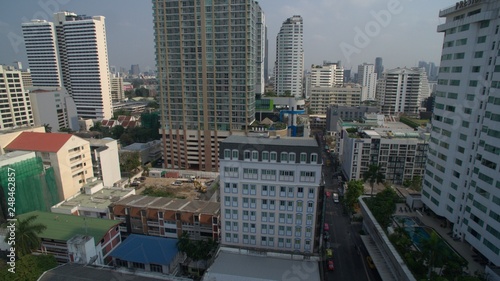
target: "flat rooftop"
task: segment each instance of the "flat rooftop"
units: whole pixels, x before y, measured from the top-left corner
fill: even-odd
[[[82,234],[94,237],[96,246],[109,230],[121,223],[120,221],[94,218],[71,215],[62,214],[38,211],[31,212],[20,215],[16,218],[23,220],[33,215],[37,216],[33,223],[34,224],[44,224],[47,228],[38,235],[41,238],[48,239],[52,239],[60,241],[67,241],[78,234]]]
[[[96,139],[94,138],[83,138],[87,141],[89,141],[91,147],[92,146],[105,146],[109,143],[115,141],[117,141],[111,138]]]
[[[297,146],[314,147],[318,147],[318,144],[314,138],[283,137],[277,138],[262,138],[254,137],[240,136],[232,135],[221,142],[224,143],[246,144],[255,145],[265,145],[288,146]]]
[[[196,213],[211,214],[215,214],[219,213],[220,207],[220,203],[216,202],[202,201],[192,201],[187,199],[183,199],[160,197],[156,197],[140,195],[132,195],[119,200],[111,205],[124,205],[132,207],[149,208],[178,211],[183,211]]]
[[[249,280],[247,281],[278,281],[285,280],[284,275],[288,270],[290,278],[295,275],[292,273],[292,269],[297,268],[309,276],[302,280],[315,281],[320,281],[318,261],[295,260],[258,256],[240,254],[220,251],[213,264],[206,272],[202,280],[207,281],[215,280],[220,281]]]
[[[111,188],[103,188],[103,189],[93,194],[80,194],[66,200],[62,202],[57,205],[52,207],[53,208],[65,210],[72,210],[75,206],[83,207],[101,209],[106,209],[111,204],[118,201],[132,192],[134,195],[135,190],[131,189]]]
[[[9,152],[2,155],[0,155],[0,163],[4,161],[14,159],[21,156],[31,157],[35,157],[36,156],[35,152],[29,151],[11,151],[13,152]]]

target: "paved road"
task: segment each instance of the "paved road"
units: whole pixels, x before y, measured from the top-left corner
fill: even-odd
[[[374,281],[381,280],[376,271],[369,268],[366,261],[367,252],[362,243],[359,234],[361,227],[361,223],[355,223],[351,224],[350,219],[344,213],[341,203],[334,203],[331,197],[326,199],[325,216],[325,222],[330,225],[329,238],[330,247],[333,249],[333,259],[335,266],[335,271],[327,271],[327,261],[324,262],[325,276],[325,280],[368,281]],[[323,169],[325,184],[325,191],[330,193],[339,192],[339,183],[337,179],[340,174],[332,168],[325,165]],[[323,150],[323,156],[325,161],[331,156]]]

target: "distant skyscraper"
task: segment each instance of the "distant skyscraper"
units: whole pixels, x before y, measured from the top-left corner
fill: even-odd
[[[140,73],[139,65],[138,64],[135,64],[131,65],[131,67],[130,74],[133,75],[139,75]]]
[[[269,53],[268,34],[268,30],[266,25],[265,28],[265,46],[264,65],[264,75],[265,83],[267,83],[268,82],[270,77],[269,76]]]
[[[395,68],[387,71],[383,73],[382,78],[378,80],[377,87],[376,97],[381,107],[381,113],[385,115],[396,115],[402,113],[412,116],[418,117],[420,111],[425,111],[422,107],[422,101],[430,96],[430,89],[428,84],[427,75],[423,68]]]
[[[30,69],[34,86],[60,87],[64,86],[75,102],[79,117],[94,119],[104,119],[112,117],[112,113],[107,46],[104,17],[100,16],[91,17],[70,12],[59,12],[54,15],[54,23],[43,20],[35,20],[22,24],[23,31]]]
[[[374,70],[377,75],[377,79],[381,77],[384,70],[383,63],[383,61],[381,57],[376,57],[375,62],[375,70]]]
[[[364,64],[358,66],[358,82],[362,87],[362,94],[361,101],[370,100],[375,100],[376,87],[377,79],[377,75],[375,72],[375,65],[371,64],[364,63]]]
[[[255,0],[230,1],[234,4],[223,4],[219,1],[191,1],[192,6],[185,6],[186,1],[176,0],[153,0],[153,17],[155,32],[156,52],[159,86],[159,92],[162,97],[161,102],[164,149],[163,153],[166,166],[176,168],[187,168],[214,171],[218,171],[218,143],[231,134],[243,134],[255,119],[255,110],[256,78],[264,61],[259,56],[260,44],[266,43],[262,36],[263,20],[262,10]]]
[[[280,30],[277,36],[276,45],[275,80],[275,84],[274,85],[276,94],[279,96],[283,95],[289,92],[292,96],[298,97],[302,97],[302,78],[304,70],[303,28],[303,21],[301,16],[296,15],[283,22]]]
[[[23,86],[21,71],[14,68],[15,67],[4,66],[0,65],[0,94],[0,106],[1,110],[0,115],[0,129],[10,128],[18,126],[34,126],[34,121],[31,104],[28,93]]]
[[[497,15],[500,11],[499,1],[461,1],[439,12],[440,17],[445,17],[446,21],[438,26],[437,30],[444,35],[440,69],[436,90],[428,157],[422,191],[422,200],[425,206],[447,221],[446,225],[452,226],[452,235],[463,239],[466,244],[486,258],[491,267],[500,265],[500,178],[499,174],[500,160],[500,93],[498,89],[500,84],[500,71],[498,47],[498,29],[500,21]]]

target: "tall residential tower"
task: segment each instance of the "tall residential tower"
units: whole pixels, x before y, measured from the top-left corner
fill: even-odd
[[[74,99],[79,117],[95,119],[107,119],[112,117],[112,110],[109,73],[109,67],[104,17],[79,15],[71,12],[59,12],[54,15],[54,23],[43,20],[35,20],[22,24],[23,33],[32,77],[34,86],[65,87],[69,94]]]
[[[262,56],[265,52],[260,44],[265,44],[262,28],[265,28],[263,13],[257,2],[252,0],[226,1],[218,0],[204,1],[153,0],[153,15],[155,34],[155,46],[162,114],[161,118],[164,147],[163,153],[166,167],[175,168],[187,168],[211,171],[218,171],[218,143],[231,134],[244,133],[255,119],[255,94],[263,88],[257,84],[258,76],[263,75]],[[259,80],[264,84],[264,79]]]
[[[303,22],[302,17],[297,14],[283,22],[280,30],[277,36],[276,43],[276,58],[274,74],[275,78],[274,88],[277,95],[281,96],[289,93],[293,96],[299,98],[303,96],[302,89],[302,80],[304,69],[303,29]]]
[[[446,219],[453,228],[453,235],[464,240],[496,266],[500,266],[500,169],[500,90],[499,39],[500,13],[500,1],[464,1],[440,11],[439,16],[446,18],[446,22],[438,26],[438,31],[444,34],[443,46],[436,93],[431,138],[425,176],[423,181],[422,200],[427,208]]]

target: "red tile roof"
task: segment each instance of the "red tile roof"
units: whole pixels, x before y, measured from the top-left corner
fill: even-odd
[[[6,150],[18,150],[48,152],[55,152],[59,151],[64,144],[73,136],[72,134],[60,133],[49,133],[27,132],[23,132],[5,147]]]

